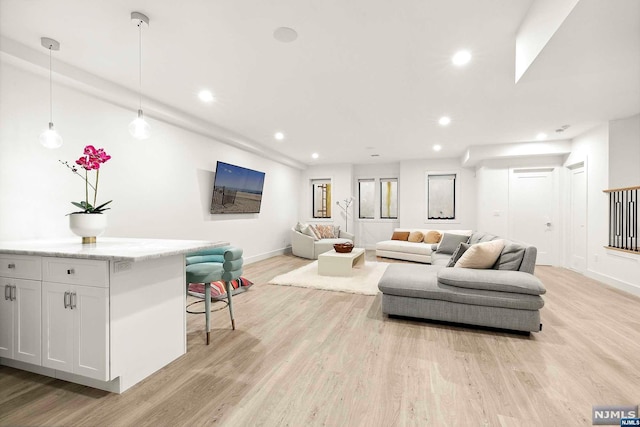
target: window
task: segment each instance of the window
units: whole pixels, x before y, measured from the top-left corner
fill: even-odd
[[[398,180],[394,178],[389,179],[380,179],[380,219],[398,219]]]
[[[455,219],[455,196],[456,174],[433,174],[427,173],[427,204],[428,220],[451,220]]]
[[[359,198],[359,218],[364,219],[373,219],[375,212],[375,179],[362,179],[358,180]]]
[[[320,180],[312,180],[312,194],[313,218],[331,218],[331,181],[328,179],[322,179]]]

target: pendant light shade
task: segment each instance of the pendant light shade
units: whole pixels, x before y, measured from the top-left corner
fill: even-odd
[[[132,136],[137,139],[142,140],[147,139],[150,135],[150,126],[144,119],[143,112],[140,108],[138,111],[138,117],[132,121],[129,125],[129,131]]]
[[[142,25],[149,25],[149,18],[145,15],[139,12],[131,12],[131,21],[138,27],[139,33],[139,107],[137,116],[129,125],[129,133],[135,138],[139,140],[147,139],[150,135],[150,125],[145,121],[142,106],[142,54],[141,37]]]
[[[53,119],[52,83],[52,50],[60,50],[60,44],[55,40],[45,37],[41,37],[41,45],[49,50],[50,92],[50,120],[48,124],[48,128],[41,133],[39,137],[40,143],[45,147],[51,149],[59,148],[63,143],[62,137],[57,132],[54,128]]]

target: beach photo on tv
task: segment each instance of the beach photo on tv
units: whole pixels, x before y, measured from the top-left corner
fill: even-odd
[[[217,162],[215,177],[211,213],[259,213],[261,204],[265,173],[221,162]]]

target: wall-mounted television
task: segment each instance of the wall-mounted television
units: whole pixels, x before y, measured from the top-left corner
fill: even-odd
[[[258,171],[222,162],[218,161],[216,168],[211,209],[211,214],[235,214],[258,213],[260,212],[265,173]]]

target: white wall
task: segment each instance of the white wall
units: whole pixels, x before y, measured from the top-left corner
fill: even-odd
[[[465,229],[476,230],[476,187],[475,170],[460,167],[460,159],[423,159],[421,160],[408,160],[400,162],[400,181],[399,185],[400,203],[399,209],[400,225],[403,228]],[[448,224],[427,222],[426,203],[426,179],[424,174],[429,171],[457,172],[456,220]]]
[[[152,135],[147,141],[136,141],[128,134],[127,126],[136,113],[59,85],[54,86],[54,123],[64,139],[64,145],[58,150],[47,150],[38,143],[38,136],[48,123],[48,80],[0,62],[0,124],[0,240],[6,240],[71,236],[65,214],[75,209],[69,202],[84,199],[84,182],[66,169],[58,160],[74,161],[81,155],[83,147],[88,144],[104,148],[113,158],[102,168],[98,201],[113,200],[106,236],[219,240],[225,240],[244,248],[246,260],[250,262],[283,250],[289,241],[289,229],[298,218],[300,171],[162,122],[150,120]],[[231,215],[209,215],[214,173],[217,159],[223,161],[266,172],[261,214]]]
[[[604,124],[574,139],[572,152],[565,162],[567,167],[581,162],[585,162],[587,173],[587,270],[586,274],[589,276],[633,293],[640,295],[640,256],[609,250],[604,248],[608,243],[608,198],[602,190],[609,188],[609,161],[610,125]]]
[[[353,171],[354,175],[353,184],[353,194],[356,199],[355,202],[354,214],[356,223],[355,228],[358,245],[370,249],[374,249],[377,242],[390,239],[394,229],[399,227],[400,221],[400,213],[397,220],[389,219],[380,219],[380,194],[379,181],[376,181],[375,214],[375,219],[359,219],[357,206],[358,200],[358,179],[364,179],[399,178],[400,174],[400,163],[390,163],[388,164],[377,164],[355,165]],[[402,199],[402,193],[398,192],[399,201]],[[404,197],[411,197],[409,194]]]
[[[640,114],[624,119],[609,122],[609,188],[622,188],[636,186],[640,185]]]

